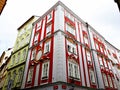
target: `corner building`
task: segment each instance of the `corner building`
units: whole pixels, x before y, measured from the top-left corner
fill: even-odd
[[[98,89],[103,90],[118,90],[117,80],[112,69],[115,59],[109,59],[108,54],[108,50],[107,50],[109,45],[114,48],[111,44],[107,43],[107,41],[96,31],[90,25],[85,22],[75,14],[61,2],[59,1],[43,15],[34,23],[33,24],[33,28],[31,40],[30,42],[28,55],[22,85],[21,89],[42,90],[89,90],[87,89],[94,90]],[[117,69],[116,70],[118,71],[119,62],[120,62],[119,58],[116,58],[117,59],[115,64]],[[114,50],[115,50],[114,54],[118,57],[118,55],[117,54],[119,50],[115,48]]]

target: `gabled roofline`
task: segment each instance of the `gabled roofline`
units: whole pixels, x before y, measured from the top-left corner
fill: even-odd
[[[25,22],[17,29],[18,31],[27,23],[31,20],[36,17],[40,17],[38,16],[34,15],[32,16]]]

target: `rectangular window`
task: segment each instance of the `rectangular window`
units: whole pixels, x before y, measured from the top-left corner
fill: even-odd
[[[75,36],[75,29],[70,25],[66,23],[66,31],[67,31],[71,34]]]
[[[105,59],[103,58],[104,65],[107,69],[107,63]]]
[[[50,52],[50,41],[47,41],[44,46],[44,53],[46,53]]]
[[[89,71],[90,75],[90,80],[92,84],[95,84],[95,79],[94,72],[91,68]]]
[[[97,42],[95,42],[96,49],[99,50],[99,47]]]
[[[103,74],[103,78],[105,86],[108,87],[108,83],[106,74],[104,72]]]
[[[76,44],[73,43],[67,40],[67,46],[68,52],[75,54],[77,54]]]
[[[48,78],[49,70],[49,62],[46,62],[42,64],[42,79],[47,79]]]
[[[15,57],[15,55],[14,55],[11,61],[12,61],[11,64],[11,65],[15,65],[14,64],[16,58]]]
[[[108,79],[109,81],[110,87],[113,87],[112,82],[110,75],[108,75]]]
[[[117,88],[116,83],[114,77],[112,77],[113,82],[114,86],[114,88]]]
[[[20,60],[20,54],[21,56],[20,52],[19,52],[16,59],[16,63],[18,63]]]
[[[21,82],[23,73],[23,69],[21,67],[18,71],[18,78],[17,82]]]
[[[32,52],[31,60],[34,60],[36,56],[36,49],[33,49]]]
[[[100,47],[100,51],[103,53],[103,49],[101,45]]]
[[[112,69],[110,63],[111,62],[108,62],[108,66],[110,70]]]
[[[91,62],[91,55],[89,51],[86,51],[87,59],[88,62]]]
[[[72,63],[73,62],[68,62],[68,68],[69,72],[68,70],[69,76],[70,77],[76,79],[80,79],[80,75],[79,68],[78,64]]]
[[[84,42],[85,44],[89,44],[88,41],[88,39],[85,35],[84,38]]]
[[[52,11],[51,13],[47,15],[47,23],[51,21],[52,19]]]
[[[51,29],[52,25],[48,25],[50,26],[47,26],[46,31],[46,36],[47,36],[51,34]]]
[[[40,20],[37,24],[37,30],[36,31],[40,30],[41,26],[41,22]]]
[[[37,44],[38,43],[38,39],[39,33],[36,33],[34,39],[34,44]]]
[[[30,67],[28,74],[27,83],[31,83],[32,82],[33,72],[34,68],[32,67]]]
[[[23,55],[22,60],[24,60],[26,59],[26,49],[23,50],[23,54],[22,57]]]
[[[70,13],[66,12],[65,11],[65,16],[70,19],[70,20],[74,22],[74,18]]]
[[[102,58],[101,56],[98,56],[99,62],[101,67],[102,65],[103,67],[103,63]]]

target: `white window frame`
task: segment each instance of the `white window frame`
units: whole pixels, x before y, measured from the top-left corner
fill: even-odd
[[[91,69],[89,69],[90,79],[91,83],[94,84],[96,83],[95,78],[94,71]]]
[[[40,30],[42,21],[40,21],[37,23],[37,27],[36,31]]]
[[[49,61],[45,62],[42,64],[42,79],[47,79],[49,75]]]
[[[51,33],[52,28],[52,24],[51,24],[47,26],[46,31],[46,36],[50,35]]]
[[[100,47],[100,51],[103,53],[103,49],[101,45]]]
[[[70,78],[72,78],[80,80],[80,74],[79,65],[76,63],[74,63],[70,61],[68,61],[68,74]],[[76,66],[76,70],[75,68]]]
[[[68,52],[75,54],[77,54],[77,48],[76,44],[73,43],[68,40],[67,41],[67,46]],[[69,47],[69,48],[68,49],[68,47]]]
[[[93,61],[91,59],[91,53],[90,52],[86,50],[87,61],[89,62]]]
[[[51,45],[51,41],[47,41],[44,45],[44,53],[46,53],[50,52],[50,47],[51,47],[50,43]]]
[[[113,87],[112,80],[109,74],[108,76],[109,84],[111,88]]]
[[[100,66],[104,66],[103,65],[102,57],[100,56],[98,56]]]
[[[84,36],[84,42],[85,44],[89,44],[87,36]]]
[[[38,42],[39,33],[36,33],[34,39],[34,44],[37,44]]]
[[[75,30],[72,26],[67,23],[66,24],[66,31],[67,31],[71,34],[75,36]]]
[[[32,51],[31,60],[34,60],[36,56],[36,49],[35,47]]]
[[[33,74],[34,69],[32,65],[32,68],[31,66],[28,72],[27,83],[31,83],[32,82]]]
[[[51,21],[52,19],[52,12],[48,14],[47,17],[47,23]]]
[[[107,66],[108,68],[106,60],[103,58],[104,65],[107,69]]]
[[[106,87],[108,87],[108,82],[107,77],[105,73],[103,73],[103,80]]]

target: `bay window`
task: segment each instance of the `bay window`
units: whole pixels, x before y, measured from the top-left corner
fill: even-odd
[[[44,62],[42,65],[42,79],[47,79],[48,78],[49,70],[49,62]]]
[[[79,79],[80,79],[80,73],[78,64],[74,63],[70,61],[68,63],[68,74],[70,78]]]

